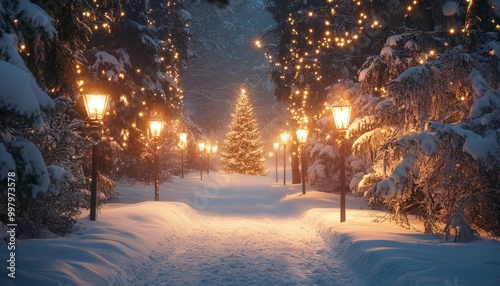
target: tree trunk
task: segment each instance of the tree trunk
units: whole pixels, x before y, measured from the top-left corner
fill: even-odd
[[[492,10],[489,5],[488,0],[471,0],[468,7],[465,26],[467,38],[467,47],[469,52],[474,51],[481,40],[483,33],[494,30],[494,24],[490,21],[493,17]]]
[[[299,157],[299,153],[298,146],[295,133],[293,137],[295,142],[294,141],[291,145],[291,149],[292,163],[291,161],[292,169],[292,184],[297,184],[301,183],[301,175],[299,167],[299,162],[300,164]]]

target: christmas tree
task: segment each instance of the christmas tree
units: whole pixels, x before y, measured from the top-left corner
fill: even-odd
[[[247,94],[243,88],[236,104],[236,111],[232,116],[232,121],[229,127],[229,131],[226,135],[223,146],[223,151],[221,154],[221,159],[224,171],[231,173],[237,173],[255,175],[266,175],[268,171],[266,167],[263,146],[260,136],[257,123],[253,114],[253,108]]]

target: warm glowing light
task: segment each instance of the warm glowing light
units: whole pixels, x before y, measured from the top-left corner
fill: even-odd
[[[198,143],[198,147],[200,152],[203,152],[205,148],[205,142],[201,141],[199,142]]]
[[[216,153],[218,149],[218,145],[212,145],[211,151],[213,152],[211,153]]]
[[[182,133],[179,133],[179,139],[180,141],[183,145],[187,143],[187,136],[188,134],[184,132],[180,132]]]
[[[344,103],[342,104],[336,104],[331,106],[332,112],[333,112],[334,122],[338,130],[344,131],[348,128],[350,119],[351,111],[352,107],[349,105]]]
[[[91,120],[102,120],[104,116],[108,100],[108,95],[106,94],[88,94],[84,95],[84,101],[88,116]]]
[[[286,145],[288,142],[290,137],[290,133],[286,131],[285,131],[280,134],[280,138],[283,145]]]
[[[274,150],[277,151],[279,150],[280,144],[279,142],[274,142],[273,145]]]
[[[300,144],[301,143],[305,143],[307,141],[308,133],[309,131],[306,129],[298,129],[296,132],[297,138]]]
[[[212,152],[211,151],[212,145],[211,147],[210,143],[206,144],[205,145],[205,151],[208,153]]]
[[[164,122],[163,120],[156,117],[155,117],[151,119],[149,123],[150,123],[150,130],[152,138],[158,138],[162,131],[165,123]]]

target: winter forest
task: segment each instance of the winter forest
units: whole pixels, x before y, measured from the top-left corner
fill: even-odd
[[[500,237],[500,1],[496,0],[374,0],[204,1],[200,0],[138,1],[106,0],[0,0],[0,214],[0,219],[5,226],[9,223],[8,184],[13,173],[16,178],[15,214],[20,238],[36,238],[41,230],[63,236],[72,232],[82,210],[89,209],[93,144],[98,149],[97,202],[100,207],[115,196],[115,182],[124,181],[149,184],[166,182],[183,172],[200,170],[198,141],[219,143],[221,164],[213,163],[212,168],[231,173],[262,175],[267,173],[266,157],[282,131],[289,131],[292,137],[289,143],[293,183],[301,183],[299,146],[295,131],[301,127],[310,131],[304,147],[306,182],[321,191],[335,193],[340,191],[339,147],[343,139],[346,147],[346,192],[368,202],[372,208],[385,210],[392,219],[403,225],[408,224],[408,216],[416,216],[425,224],[425,233],[455,236],[455,241],[470,242],[481,232]],[[83,95],[103,92],[109,96],[107,111],[97,127],[88,120]],[[333,121],[330,105],[343,101],[352,105],[351,121],[345,139],[340,138]],[[148,121],[154,117],[162,118],[166,125],[154,142]],[[158,178],[153,178],[156,154],[160,163]],[[188,134],[185,146],[178,141],[180,132]],[[240,137],[246,138],[246,149],[242,150]]]

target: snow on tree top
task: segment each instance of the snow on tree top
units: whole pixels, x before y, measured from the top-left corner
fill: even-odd
[[[463,146],[462,151],[471,155],[474,160],[478,161],[482,160],[486,160],[490,156],[500,153],[500,145],[496,133],[491,133],[483,137],[477,134],[472,131],[465,129],[459,124],[444,124],[436,122],[432,122],[428,124],[432,129],[439,130],[442,132],[455,134],[465,139]]]
[[[8,172],[10,172],[16,170],[16,164],[13,158],[9,152],[7,150],[4,144],[0,144],[0,158],[3,158],[0,162],[0,180],[4,180],[7,176]]]
[[[107,63],[112,65],[118,72],[125,72],[125,70],[124,65],[128,63],[124,62],[126,63],[121,62],[114,56],[104,51],[99,51],[95,54],[96,60],[92,67],[93,69],[97,69],[100,65]]]
[[[352,131],[357,130],[364,125],[374,124],[375,120],[375,117],[373,116],[364,116],[356,119],[351,123],[349,127],[349,131]]]
[[[380,53],[380,56],[386,56],[390,57],[394,55],[394,51],[395,52],[393,48],[389,46],[387,46],[383,48]]]
[[[421,66],[415,66],[409,68],[402,73],[395,79],[392,81],[396,82],[400,82],[405,79],[410,78],[414,80],[415,81],[419,81],[422,76],[423,76],[424,72],[424,68]]]
[[[394,36],[389,36],[386,41],[386,46],[397,46],[397,42],[402,39],[402,35],[392,35]]]
[[[416,44],[415,41],[411,40],[408,40],[405,44],[405,49],[412,50],[417,50],[418,48],[417,42]]]
[[[449,1],[445,2],[442,8],[442,11],[445,16],[452,16],[458,13],[458,6],[456,2],[454,1]]]
[[[55,20],[50,16],[39,6],[30,2],[29,0],[18,0],[17,13],[25,17],[29,20],[30,24],[37,28],[41,28],[43,30],[47,33],[50,38],[54,37],[58,34],[56,30],[52,24]]]
[[[362,70],[359,72],[358,81],[361,82],[364,80],[367,74],[370,70],[371,68],[369,67],[367,68],[366,68]]]
[[[51,110],[55,108],[55,105],[51,98],[43,91],[40,88],[31,76],[19,68],[5,61],[0,61],[0,80],[2,88],[0,90],[0,110],[4,110],[25,118],[32,122],[34,129],[41,129],[43,123],[42,110]]]
[[[181,9],[180,8],[179,13],[182,17],[185,22],[187,22],[191,20],[192,20],[192,16],[187,10]]]
[[[14,142],[11,143],[11,149],[12,147],[25,163],[22,167],[18,166],[17,170],[22,174],[33,174],[33,183],[29,184],[32,190],[32,196],[35,197],[37,193],[47,191],[50,182],[48,174],[48,171],[41,153],[35,145],[31,142],[21,138],[17,138]]]
[[[470,77],[472,82],[472,87],[474,91],[476,97],[478,98],[471,108],[470,115],[472,118],[476,118],[482,116],[485,110],[492,108],[496,108],[500,107],[500,95],[497,91],[490,88],[483,77],[479,71],[475,70],[470,73]]]

